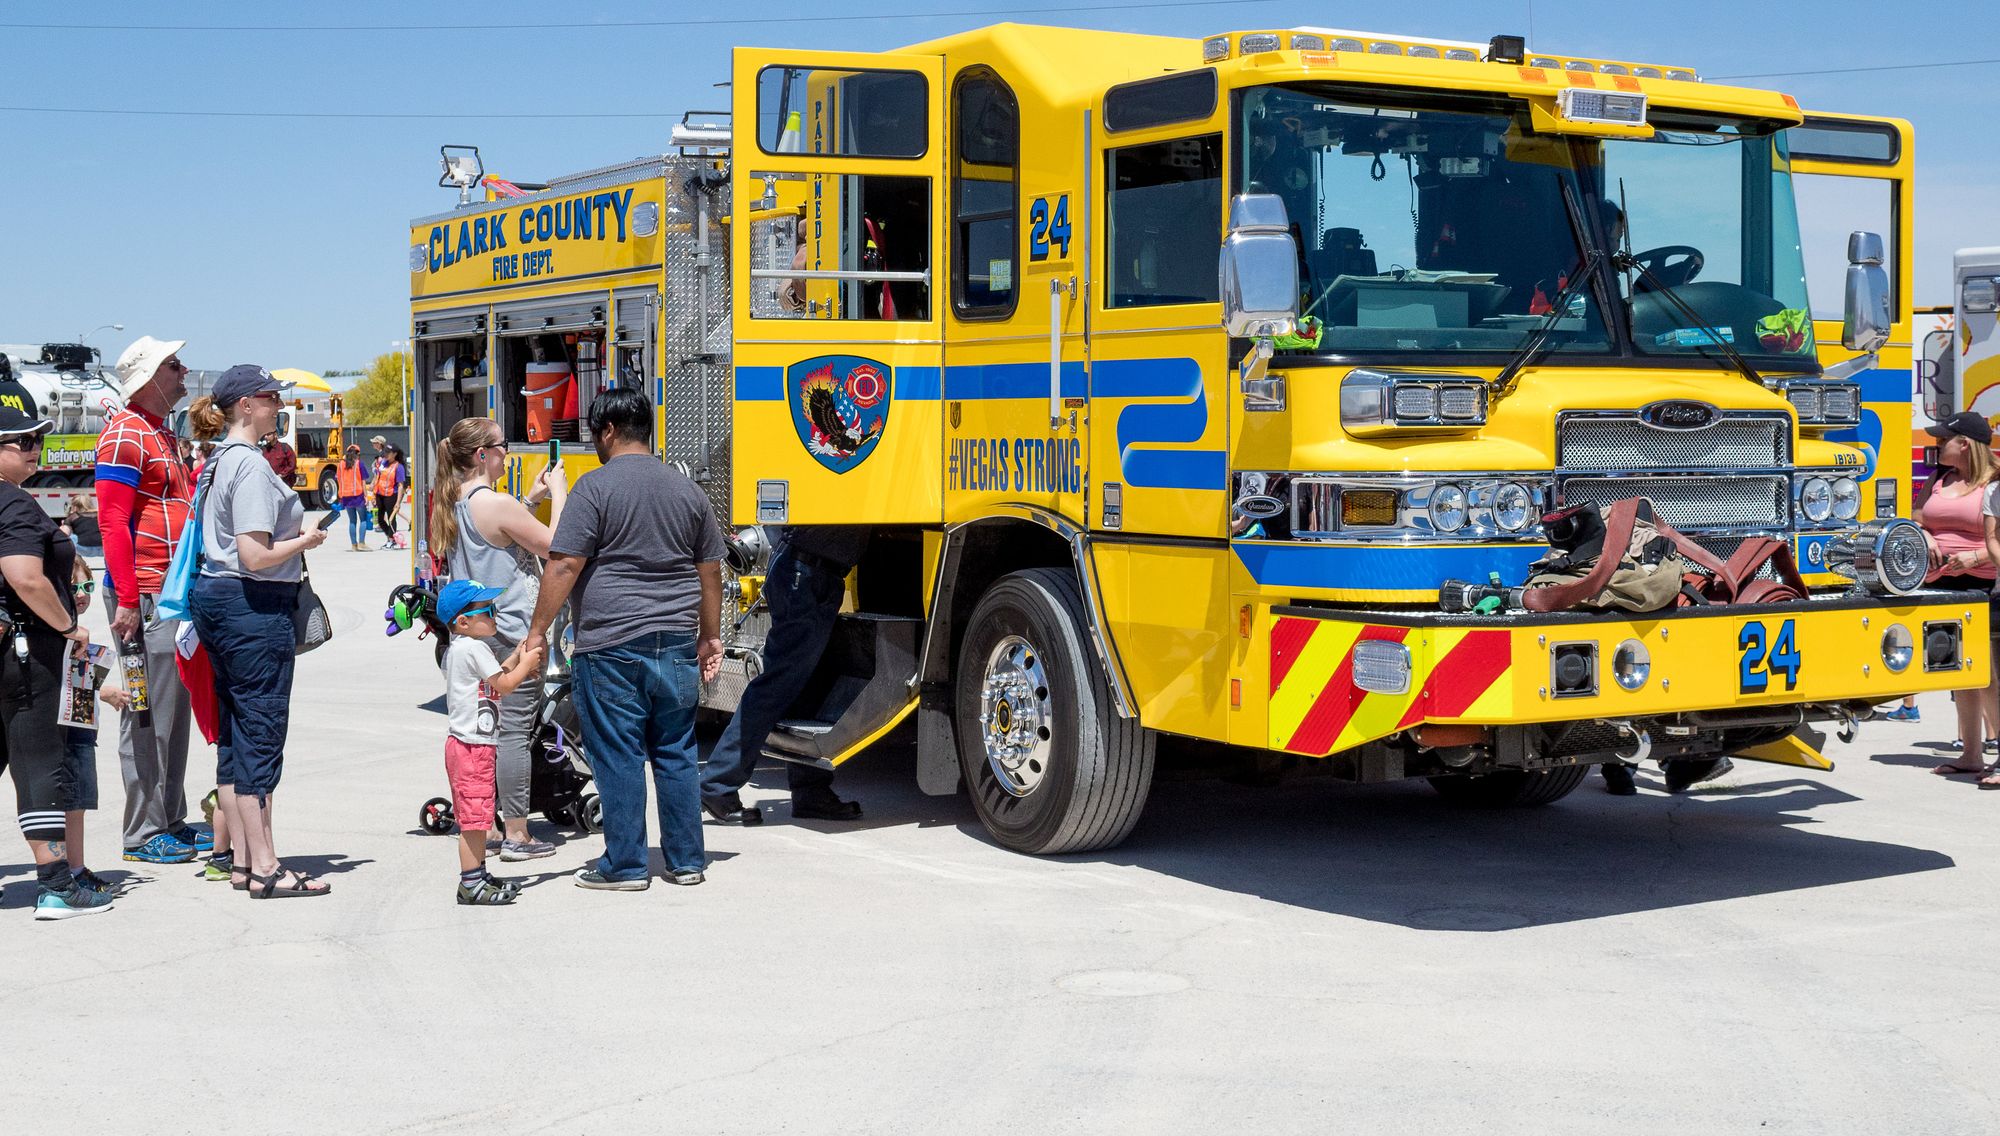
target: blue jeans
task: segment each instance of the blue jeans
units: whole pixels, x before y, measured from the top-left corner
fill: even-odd
[[[367,505],[364,498],[341,499],[338,506],[347,519],[351,544],[360,544],[369,528],[369,515]]]
[[[619,645],[577,654],[574,665],[574,697],[602,809],[605,854],[596,865],[609,880],[644,879],[648,874],[645,769],[651,766],[660,821],[662,854],[668,872],[699,870],[706,865],[700,816],[694,719],[700,685],[692,633],[653,632]]]
[[[219,713],[217,748],[219,786],[233,786],[239,796],[255,796],[261,803],[276,787],[281,777],[296,656],[292,615],[297,599],[299,584],[203,575],[194,584],[191,599],[192,621],[211,661]]]

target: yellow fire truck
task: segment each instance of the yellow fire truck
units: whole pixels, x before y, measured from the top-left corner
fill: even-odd
[[[764,746],[783,759],[837,766],[913,717],[925,791],[967,791],[997,841],[1025,852],[1079,851],[1116,844],[1140,817],[1162,737],[1223,744],[1262,763],[1313,765],[1357,782],[1428,776],[1446,797],[1493,804],[1550,802],[1606,760],[1696,761],[1731,754],[1823,768],[1813,723],[1851,727],[1894,696],[1987,681],[1987,607],[1973,594],[1924,592],[1925,541],[1906,519],[1907,479],[1864,433],[1908,429],[1908,231],[1848,239],[1844,321],[1812,319],[1792,176],[1876,178],[1908,200],[1908,124],[1803,113],[1787,95],[1705,83],[1686,68],[1538,53],[1511,36],[1475,43],[1310,28],[1232,32],[1201,41],[1003,24],[891,52],[737,50],[727,122],[683,120],[673,154],[560,178],[524,197],[471,203],[411,225],[417,499],[429,486],[426,450],[460,415],[495,415],[530,475],[552,441],[575,476],[595,464],[580,426],[597,391],[640,384],[661,407],[660,446],[733,521],[727,669],[704,699],[725,710],[759,668],[766,525],[862,524],[877,531],[816,682]],[[1788,541],[1813,592],[1804,602],[1611,614],[1520,611],[1516,589],[1548,546],[1545,512],[1641,496],[1681,532],[1723,552],[1753,533]],[[1898,158],[1885,166],[1851,138],[1886,131]],[[446,182],[469,190],[481,171],[448,153]]]

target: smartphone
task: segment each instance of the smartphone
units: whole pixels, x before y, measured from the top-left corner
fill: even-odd
[[[549,441],[548,456],[549,467],[553,469],[561,469],[562,461],[559,440],[553,438]]]
[[[341,515],[341,509],[330,509],[317,523],[317,527],[321,530],[325,530],[331,528]]]

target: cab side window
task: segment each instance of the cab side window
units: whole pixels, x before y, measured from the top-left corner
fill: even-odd
[[[1217,267],[1221,243],[1222,179],[1220,134],[1213,134],[1109,150],[1106,165],[1107,267],[1107,307],[1126,307],[1219,302]]]
[[[954,91],[954,138],[951,192],[953,223],[953,306],[960,318],[1002,318],[1014,311],[1018,262],[1016,222],[1019,168],[1019,106],[1010,88],[989,70],[978,68],[963,72]]]

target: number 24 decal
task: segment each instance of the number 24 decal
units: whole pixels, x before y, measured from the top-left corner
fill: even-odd
[[[1072,232],[1068,216],[1068,194],[1057,196],[1052,211],[1049,197],[1034,199],[1029,210],[1030,232],[1030,261],[1047,260],[1051,247],[1056,245],[1058,257],[1068,258]]]
[[[1741,693],[1761,693],[1767,690],[1771,675],[1783,675],[1787,692],[1795,689],[1802,662],[1795,640],[1794,620],[1787,619],[1780,625],[1775,638],[1767,641],[1767,629],[1762,621],[1744,623],[1739,632],[1738,647],[1742,653],[1739,663],[1739,689]]]

